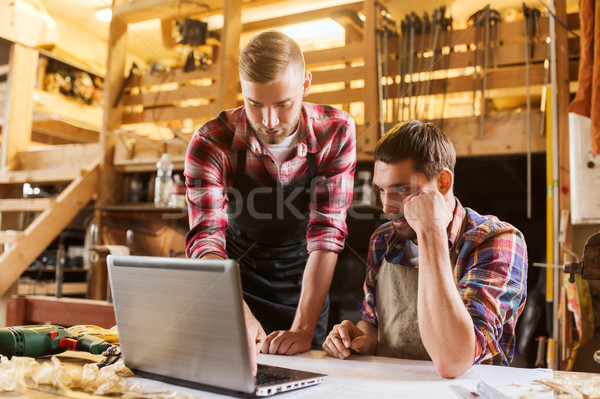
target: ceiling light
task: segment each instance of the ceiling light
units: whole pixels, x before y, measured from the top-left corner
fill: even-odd
[[[110,8],[105,8],[96,12],[95,16],[99,21],[106,22],[110,22],[112,18],[112,12]]]

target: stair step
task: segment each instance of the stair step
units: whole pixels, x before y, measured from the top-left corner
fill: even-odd
[[[0,199],[0,212],[28,212],[43,211],[47,209],[53,205],[57,201],[53,198],[39,198],[31,199],[27,198],[25,199]]]
[[[8,230],[4,231],[0,231],[0,244],[12,243],[16,243],[17,242],[24,236],[24,232],[20,231],[11,230]]]
[[[5,184],[30,183],[48,183],[72,181],[81,175],[81,169],[73,167],[64,167],[60,168],[52,168],[36,170],[20,170],[3,173],[0,177],[0,183]]]

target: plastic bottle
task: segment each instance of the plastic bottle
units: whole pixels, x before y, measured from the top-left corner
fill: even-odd
[[[171,189],[173,182],[172,174],[173,170],[173,164],[168,154],[167,153],[163,153],[160,159],[157,163],[157,175],[155,181],[154,202],[155,206],[168,206]]]

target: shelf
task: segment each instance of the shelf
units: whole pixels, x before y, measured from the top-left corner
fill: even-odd
[[[180,17],[196,13],[206,12],[206,8],[202,2],[183,2],[180,0],[135,0],[120,5],[113,8],[113,14],[126,23],[135,23],[157,18],[165,19],[170,18]],[[210,10],[223,9],[223,0],[212,0],[207,4],[210,4]]]
[[[56,282],[22,282],[20,281],[18,285],[18,295],[55,295],[56,291]],[[87,292],[87,288],[88,284],[85,282],[72,282],[70,283],[63,283],[62,288],[62,295],[85,295]]]

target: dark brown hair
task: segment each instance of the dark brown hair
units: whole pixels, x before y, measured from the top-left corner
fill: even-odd
[[[446,135],[434,124],[416,120],[399,123],[387,132],[378,142],[374,154],[374,160],[390,164],[407,159],[412,159],[415,171],[425,174],[430,181],[444,168],[448,168],[453,174],[456,161],[456,155],[454,147]]]

